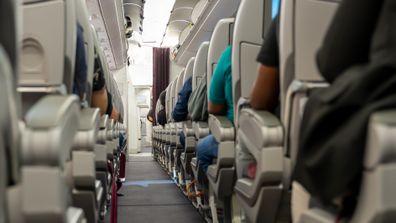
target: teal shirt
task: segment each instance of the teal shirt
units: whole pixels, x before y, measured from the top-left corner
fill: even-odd
[[[226,115],[229,120],[233,123],[234,119],[234,111],[232,91],[232,78],[231,63],[232,51],[229,45],[222,53],[219,59],[211,80],[208,98],[211,103],[221,105],[227,104],[227,110]]]

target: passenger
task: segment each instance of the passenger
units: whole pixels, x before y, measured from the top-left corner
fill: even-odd
[[[84,43],[84,38],[83,33],[84,31],[82,27],[78,22],[77,25],[77,30],[76,51],[75,68],[74,77],[73,90],[73,94],[75,94],[79,96],[80,100],[83,100],[86,92],[87,80],[87,70],[86,55]]]
[[[212,114],[219,115],[226,115],[229,120],[233,123],[234,117],[234,113],[232,93],[232,80],[231,61],[232,51],[229,45],[223,52],[219,58],[218,63],[214,72],[211,80],[208,98],[208,112]],[[199,141],[196,148],[197,150],[197,158],[199,162],[201,170],[202,170],[206,173],[209,165],[211,165],[214,159],[217,158],[218,148],[218,143],[215,139],[213,135],[209,135]]]
[[[98,59],[96,59],[95,64],[95,72],[93,84],[92,101],[91,103],[92,107],[98,107],[100,110],[101,115],[106,114],[107,114],[113,119],[116,121],[121,121],[120,119],[120,115],[117,109],[113,104],[112,99],[112,95],[108,91],[105,85],[106,83],[105,79],[104,74],[101,68],[100,63]]]
[[[340,4],[327,32],[324,38],[323,43],[318,52],[317,57],[317,62],[318,68],[323,77],[330,83],[331,83],[348,68],[353,65],[360,64],[366,64],[369,60],[371,43],[384,0],[368,0],[364,1],[356,0],[344,0]],[[354,10],[358,8],[360,10]]]
[[[276,28],[279,20],[277,15],[272,22],[263,45],[257,58],[257,60],[260,64],[258,70],[258,74],[253,86],[250,97],[250,104],[253,109],[262,110],[266,110],[274,112],[275,108],[279,105],[279,91],[280,87],[279,74],[279,51],[277,37],[276,32]]]
[[[156,110],[156,119],[158,123],[159,124],[163,126],[167,123],[167,121],[165,108],[166,90],[162,91],[159,97],[160,102],[160,106],[159,107],[157,112]]]
[[[336,87],[331,86],[324,91],[319,92],[325,97],[329,96],[324,99],[317,94],[313,93],[305,108],[301,129],[299,141],[299,148],[294,171],[294,178],[303,185],[315,197],[314,201],[331,212],[340,212],[334,209],[334,205],[342,209],[338,216],[350,215],[354,210],[356,203],[356,199],[360,184],[365,143],[365,129],[356,126],[366,126],[367,120],[369,116],[367,110],[376,98],[369,94],[362,98],[363,93],[359,92],[355,98],[350,97],[359,88],[359,84],[349,85],[345,79],[343,84]],[[369,53],[373,53],[372,42],[384,0],[370,0],[366,1],[352,0],[346,0],[341,3],[336,12],[317,55],[318,68],[322,77],[331,84],[337,79],[345,74],[357,72],[351,67],[358,65],[359,69],[355,77],[362,77],[367,74],[367,68],[373,56]],[[328,111],[319,110],[319,100],[328,102],[331,100],[332,105],[328,108],[335,108],[343,114],[341,120],[337,114],[337,121],[330,119],[325,120],[323,114],[334,114]],[[359,103],[353,103],[346,110],[344,106],[352,101],[365,102],[364,106],[359,107]],[[351,132],[352,127],[354,132],[353,136],[342,138],[344,131]],[[365,92],[381,92],[367,85],[366,89],[372,89]],[[317,123],[321,123],[331,127],[319,129]],[[388,94],[381,94],[382,99],[387,99]],[[391,48],[386,44],[380,41],[383,47]],[[376,83],[381,86],[376,80],[371,79],[370,83]],[[350,125],[350,120],[354,120],[354,126]],[[345,104],[339,103],[341,97]],[[371,101],[366,102],[365,98],[370,98]],[[387,80],[383,75],[381,81]],[[337,176],[336,182],[332,176]],[[360,119],[354,119],[350,117],[357,117]],[[316,129],[311,128],[315,124]],[[349,142],[352,146],[346,146]],[[388,86],[384,84],[384,89]]]
[[[153,124],[151,125],[155,125],[155,118],[154,114],[155,116],[154,111],[154,109],[150,109],[147,115],[147,117],[146,117],[149,122]]]
[[[188,112],[188,101],[192,92],[192,77],[191,77],[184,83],[183,87],[178,94],[178,99],[172,114],[173,119],[177,122],[185,121],[190,119]],[[180,143],[184,149],[185,146],[185,136],[183,132],[181,132],[180,137]]]

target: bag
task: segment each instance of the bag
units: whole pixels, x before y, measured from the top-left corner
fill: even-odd
[[[188,102],[188,110],[192,121],[207,121],[208,117],[208,109],[207,88],[206,73],[204,76],[198,84],[196,88],[191,94],[191,95]]]
[[[359,191],[363,169],[363,160],[365,152],[368,121],[370,116],[377,111],[396,108],[396,63],[395,59],[396,45],[392,35],[395,18],[396,12],[389,18],[386,12],[393,7],[384,7],[377,28],[371,47],[371,63],[364,65],[354,66],[338,77],[330,87],[313,92],[307,102],[301,125],[298,153],[294,171],[294,178],[299,182],[309,191],[311,195],[315,196],[325,203],[329,203],[335,198],[347,195],[356,196]],[[393,1],[386,1],[391,4],[396,5]]]

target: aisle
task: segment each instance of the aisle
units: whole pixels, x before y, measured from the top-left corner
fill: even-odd
[[[162,169],[158,163],[154,161],[151,155],[151,148],[144,148],[141,154],[130,156],[129,161],[127,164],[126,181],[120,191],[124,196],[118,198],[118,223],[125,223],[130,222],[137,223],[204,223],[203,219],[191,204],[191,203],[182,193],[179,189]]]

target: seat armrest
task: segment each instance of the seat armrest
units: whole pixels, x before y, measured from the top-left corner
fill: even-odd
[[[82,209],[73,207],[69,207],[67,210],[67,222],[70,223],[82,223],[86,222],[84,211]]]
[[[107,140],[113,140],[114,138],[114,132],[113,134],[114,128],[114,120],[112,119],[108,119],[106,128],[107,130]]]
[[[299,223],[332,223],[336,221],[336,216],[335,216],[330,213],[320,209],[309,209],[302,214],[300,219],[297,219]]]
[[[96,171],[95,164],[95,155],[93,152],[81,151],[73,151],[72,156],[73,154],[73,174],[74,184],[75,188],[80,189],[80,188],[87,189],[91,189],[95,188],[96,173],[94,172]]]
[[[74,139],[73,151],[74,150],[82,150],[93,151],[96,142],[99,129],[100,119],[99,109],[98,108],[92,109],[94,108],[86,108],[81,111],[80,118],[79,130],[76,135]]]
[[[208,135],[209,133],[209,127],[207,122],[194,122],[192,123],[194,134],[195,132],[195,137],[198,139],[202,138]]]
[[[107,127],[107,123],[109,118],[108,115],[102,115],[100,119],[100,129],[105,129]]]
[[[396,114],[396,110],[388,110],[374,113],[370,118],[368,130],[368,138],[366,151],[365,160],[364,164],[366,169],[373,169],[382,164],[392,163],[396,163],[396,151],[395,147],[396,143],[396,119],[395,121]]]
[[[218,153],[216,164],[212,165],[209,166],[207,175],[213,178],[211,179],[217,180],[218,175],[221,168],[231,167],[234,166],[235,158],[235,146],[233,141],[226,141],[228,142],[223,142],[219,144]]]
[[[107,129],[108,115],[103,115],[100,120],[99,126],[99,130],[97,138],[97,143],[102,144],[106,144],[107,136]]]
[[[25,119],[26,121],[26,130],[23,138],[22,153],[22,159],[25,164],[31,165],[40,164],[55,166],[64,164],[70,157],[73,140],[79,125],[79,116],[80,112],[79,101],[76,96],[69,96],[51,95],[43,98],[34,105],[28,112]]]
[[[235,136],[233,124],[224,116],[217,116],[210,114],[208,120],[209,124],[209,128],[212,134],[216,138],[217,142],[228,141],[233,141]]]
[[[247,139],[256,149],[261,150],[262,148],[276,146],[281,146],[283,142],[283,128],[281,124],[279,119],[274,115],[269,112],[265,111],[259,111],[247,108],[241,110],[239,121],[240,131],[242,131],[247,138]]]

